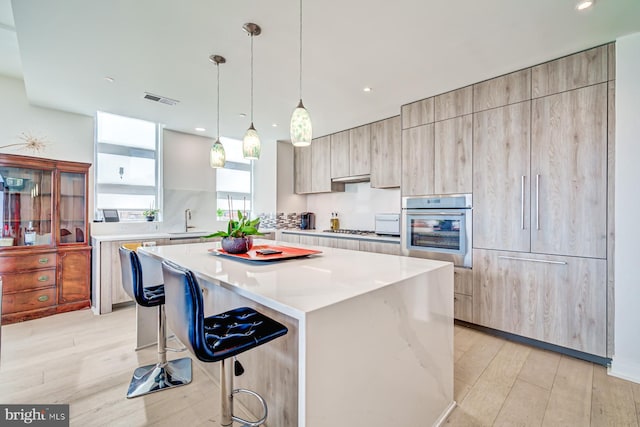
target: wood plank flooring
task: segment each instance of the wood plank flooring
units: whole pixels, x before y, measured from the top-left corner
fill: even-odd
[[[219,389],[195,360],[193,366],[193,382],[189,385],[135,399],[126,399],[125,393],[133,371],[137,366],[154,363],[156,359],[155,347],[135,352],[135,309],[131,305],[102,316],[95,316],[88,310],[62,314],[3,327],[0,367],[0,403],[70,403],[71,426],[141,426],[150,425],[183,426],[219,425]],[[452,426],[640,426],[640,385],[608,376],[604,367],[546,351],[503,340],[466,327],[455,326],[455,399],[459,404],[445,423]],[[169,359],[183,357],[186,353],[168,353]]]

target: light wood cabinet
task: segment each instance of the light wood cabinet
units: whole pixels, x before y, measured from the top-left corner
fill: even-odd
[[[0,184],[0,217],[3,243],[0,247],[0,271],[4,284],[2,303],[2,323],[7,324],[47,316],[58,313],[90,307],[90,248],[88,244],[87,201],[88,171],[90,164],[4,154],[0,158],[0,174],[3,178]]]
[[[472,113],[473,101],[473,86],[468,86],[436,96],[434,100],[434,114],[436,122]]]
[[[355,128],[349,130],[349,166],[350,176],[365,175],[370,174],[371,168],[371,142],[370,125],[366,125]]]
[[[363,240],[359,240],[359,250],[363,251],[379,253],[391,255],[401,255],[400,243]]]
[[[278,241],[279,240],[283,242],[294,243],[300,243],[300,235],[280,232],[278,237]]]
[[[454,318],[460,320],[468,322],[473,322],[473,273],[472,269],[454,267]]]
[[[433,123],[435,119],[434,112],[434,97],[425,99],[401,106],[402,125],[402,129],[405,129],[423,125]]]
[[[319,239],[317,236],[303,235],[299,235],[299,244],[318,246],[319,244]]]
[[[472,193],[472,114],[459,117],[436,122],[434,130],[434,190],[436,194]]]
[[[456,267],[454,269],[454,292],[457,293],[473,296],[473,273],[472,269]]]
[[[473,300],[472,296],[458,293],[454,293],[454,318],[460,320],[467,322],[473,322]]]
[[[530,195],[529,191],[530,179],[530,101],[484,111],[474,114],[473,166],[473,203],[474,207],[473,224],[473,246],[477,248],[499,249],[528,252],[530,248]]]
[[[600,83],[607,81],[609,65],[607,51],[609,47],[605,45],[574,54],[536,66],[532,68],[532,94],[533,98],[541,97]]]
[[[360,175],[368,175],[370,172],[370,159],[371,155],[370,134],[370,125],[366,125],[336,133],[330,136],[331,144],[331,178],[337,178],[350,177]]]
[[[331,178],[338,178],[350,176],[350,158],[349,153],[350,149],[349,145],[350,135],[350,131],[347,130],[330,135],[331,155]]]
[[[358,240],[352,239],[341,238],[327,237],[320,237],[319,235],[317,245],[333,248],[353,250],[359,250],[359,244]]]
[[[434,193],[434,157],[435,153],[434,144],[434,124],[429,124],[402,130],[402,155],[401,192],[403,196],[425,195]]]
[[[478,83],[473,85],[473,111],[476,112],[521,102],[531,99],[531,69],[526,69]]]
[[[606,258],[607,214],[607,84],[604,83],[533,100],[532,111],[532,155],[531,164],[533,201],[531,247],[532,252],[600,258]]]
[[[331,178],[331,136],[326,136],[319,138],[313,139],[311,145],[307,147],[295,147],[294,152],[294,191],[298,194],[330,192],[333,191],[344,191],[344,183],[332,183]]]
[[[311,147],[294,147],[294,191],[298,194],[312,193],[312,183],[311,167],[312,163],[311,156]]]
[[[473,274],[474,278],[474,323],[599,356],[606,357],[606,261],[592,258],[563,257],[547,255],[494,251],[476,249],[473,254],[474,262]]]
[[[391,188],[400,186],[401,176],[401,140],[400,115],[371,124],[371,187],[376,188]]]

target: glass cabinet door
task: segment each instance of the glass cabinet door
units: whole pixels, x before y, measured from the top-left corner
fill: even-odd
[[[47,245],[51,245],[52,241],[52,171],[14,167],[0,167],[0,210],[1,230],[0,247]]]
[[[81,243],[85,242],[86,231],[85,227],[86,223],[85,174],[80,173],[60,172],[60,243]]]

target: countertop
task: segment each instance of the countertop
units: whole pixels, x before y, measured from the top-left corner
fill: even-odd
[[[140,249],[158,259],[166,259],[188,268],[204,279],[228,288],[254,301],[298,319],[303,319],[309,313],[360,295],[366,294],[413,277],[442,268],[451,268],[450,263],[417,258],[312,246],[258,239],[253,245],[263,244],[301,247],[322,250],[321,254],[302,258],[273,262],[257,262],[241,261],[213,253],[208,251],[220,247],[220,242],[212,242],[166,246],[146,247]]]
[[[400,243],[400,236],[374,235],[363,235],[340,233],[328,232],[320,230],[311,230],[289,229],[281,229],[280,231],[285,234],[294,234],[326,237],[359,240],[367,240],[384,242],[395,243]]]

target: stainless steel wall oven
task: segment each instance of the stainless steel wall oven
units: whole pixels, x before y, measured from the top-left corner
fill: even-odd
[[[457,195],[443,195],[412,197],[402,197],[402,229],[401,238],[402,250],[405,255],[453,262],[455,266],[472,268],[472,194],[459,194]]]

